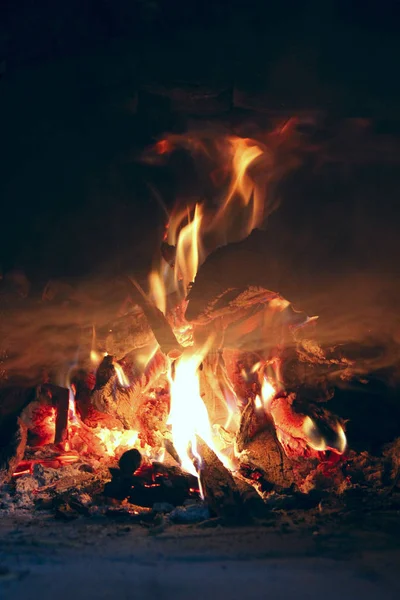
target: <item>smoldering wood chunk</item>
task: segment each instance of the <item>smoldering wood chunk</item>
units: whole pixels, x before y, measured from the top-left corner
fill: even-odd
[[[208,504],[211,511],[217,516],[223,518],[225,522],[236,523],[240,521],[243,516],[243,505],[238,488],[232,475],[221,462],[216,455],[203,441],[198,438],[198,450],[202,459],[202,463],[200,471],[200,480],[206,503]]]
[[[264,429],[248,442],[246,448],[246,456],[243,461],[260,470],[267,481],[275,486],[282,488],[289,488],[294,482],[293,464],[286,456],[276,436],[273,424],[269,421]]]
[[[17,466],[24,456],[27,440],[27,427],[18,416],[17,418],[8,419],[4,421],[0,433],[0,485],[8,481],[12,476]]]
[[[108,355],[104,357],[99,366],[96,373],[96,378],[94,390],[97,390],[103,388],[115,374],[114,359],[113,355]]]
[[[243,505],[243,515],[252,518],[261,519],[269,515],[269,509],[254,487],[243,479],[239,478],[235,478],[235,481],[241,496],[241,501]]]
[[[162,435],[169,410],[169,396],[165,391],[167,384],[166,376],[169,364],[165,355],[161,352],[157,352],[143,371],[139,373],[133,369],[129,387],[121,386],[110,357],[105,357],[104,364],[92,395],[92,405],[95,410],[106,414],[119,421],[124,429],[137,429],[140,433],[142,441],[152,446],[163,443]],[[131,374],[129,364],[125,369],[126,373]]]
[[[117,375],[115,373],[107,382],[103,387],[93,390],[92,399],[92,403],[94,408],[99,411],[113,416],[119,420],[125,429],[131,429],[134,427],[136,410],[135,402],[136,396],[132,389],[124,387],[119,384]]]
[[[109,322],[105,325],[97,328],[97,339],[99,347],[113,356],[116,360],[120,360],[133,351],[155,343],[154,335],[147,318],[141,308],[119,318]]]

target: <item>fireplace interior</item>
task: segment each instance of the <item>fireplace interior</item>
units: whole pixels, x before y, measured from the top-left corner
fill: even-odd
[[[347,9],[323,11],[312,1],[304,12],[293,2],[291,18],[275,7],[267,41],[258,21],[266,10],[256,1],[253,12],[240,3],[217,2],[211,10],[199,3],[119,2],[86,9],[43,10],[36,32],[20,33],[31,12],[30,6],[8,7],[1,81],[8,151],[0,190],[4,199],[0,292],[0,588],[6,600],[18,592],[26,598],[128,596],[136,590],[138,597],[201,597],[210,592],[250,598],[297,593],[302,597],[396,597],[400,495],[400,344],[398,256],[399,140],[393,118],[382,110],[381,97],[362,94],[362,85],[346,86],[346,71],[335,81],[327,40],[333,41],[332,21],[349,36],[353,30]],[[311,33],[312,49],[296,31],[300,20]],[[263,45],[254,58],[248,44],[253,37]],[[91,26],[72,43],[79,24]],[[60,22],[69,23],[70,35],[56,29]],[[365,41],[369,20],[357,33]],[[199,44],[208,34],[216,45]],[[280,53],[275,49],[278,38],[286,47]],[[361,97],[358,112],[351,105]]]

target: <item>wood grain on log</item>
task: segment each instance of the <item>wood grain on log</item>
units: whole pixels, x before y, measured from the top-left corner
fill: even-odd
[[[272,484],[281,488],[288,488],[294,483],[293,464],[286,456],[276,436],[274,427],[272,423],[268,423],[262,432],[258,433],[255,437],[248,442],[246,450],[246,460],[253,466],[259,469],[263,472],[265,479]]]

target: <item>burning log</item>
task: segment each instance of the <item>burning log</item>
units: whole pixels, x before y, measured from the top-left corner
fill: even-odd
[[[167,416],[169,399],[168,394],[164,393],[168,368],[168,360],[162,352],[157,352],[144,371],[140,374],[136,373],[134,381],[123,381],[115,368],[116,364],[112,356],[106,356],[99,367],[96,377],[96,383],[92,396],[92,405],[98,411],[119,420],[121,426],[126,429],[133,429],[137,428],[148,443],[148,438],[161,437],[158,441],[162,446],[162,434]]]
[[[8,481],[12,476],[18,465],[24,456],[27,440],[27,428],[20,418],[6,419],[2,425],[2,429],[0,433],[0,485]]]
[[[240,494],[238,488],[232,475],[224,466],[213,451],[199,438],[197,438],[198,451],[202,459],[202,463],[199,471],[200,483],[205,500],[211,510],[216,516],[221,518],[226,522],[238,523],[243,516],[243,507]]]
[[[246,458],[243,459],[242,465],[249,468],[250,472],[253,470],[261,471],[263,479],[275,487],[282,488],[289,488],[295,481],[293,469],[293,463],[286,455],[277,438],[272,422],[268,422],[264,429],[260,432],[252,439],[247,442],[246,447]]]
[[[266,422],[264,414],[256,412],[254,401],[250,398],[241,415],[241,418],[235,441],[236,448],[239,453],[243,452],[247,447],[250,441]]]
[[[192,475],[182,472],[180,468],[168,467],[160,463],[144,464],[135,469],[134,473],[129,472],[135,465],[124,455],[120,458],[119,467],[110,469],[112,480],[104,486],[104,495],[111,498],[121,501],[125,500],[137,506],[151,507],[157,503],[167,503],[175,506],[182,505],[185,500],[198,497],[198,490],[197,479]],[[136,465],[140,456],[136,450],[134,456]],[[130,462],[130,467],[127,471],[126,462]]]

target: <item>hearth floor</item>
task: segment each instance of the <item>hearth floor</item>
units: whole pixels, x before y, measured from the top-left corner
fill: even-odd
[[[175,599],[225,598],[247,600],[266,598],[283,599],[294,597],[301,599],[392,599],[400,597],[398,570],[400,564],[399,529],[399,513],[393,512],[371,514],[353,524],[330,523],[326,528],[305,522],[296,525],[294,520],[283,528],[281,520],[277,526],[203,529],[198,526],[174,526],[159,535],[150,535],[147,529],[124,521],[120,522],[82,518],[66,524],[46,515],[4,517],[0,522],[0,600],[20,598],[27,600],[78,600],[118,598]]]

